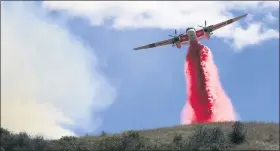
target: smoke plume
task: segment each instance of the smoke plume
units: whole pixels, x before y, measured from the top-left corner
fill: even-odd
[[[184,124],[200,123],[211,122],[232,121],[236,120],[236,116],[231,101],[224,91],[220,82],[217,68],[213,60],[212,54],[209,48],[208,48],[197,41],[191,41],[186,57],[185,68],[185,75],[187,86],[188,95],[187,97],[187,101],[182,111],[181,119],[181,123]]]
[[[58,138],[65,135],[77,135],[74,131],[70,130],[70,127],[84,131],[94,131],[101,123],[101,119],[94,114],[104,109],[113,102],[115,94],[115,90],[107,81],[96,69],[98,61],[90,49],[83,44],[74,37],[62,26],[56,23],[46,15],[44,11],[37,6],[26,2],[0,2],[5,6],[1,6],[1,108],[1,127],[6,128],[14,132],[24,131],[31,135],[42,135],[48,138]]]

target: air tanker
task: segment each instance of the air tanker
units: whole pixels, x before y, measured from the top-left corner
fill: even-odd
[[[202,29],[197,30],[194,28],[188,28],[186,29],[186,33],[184,34],[177,35],[177,31],[175,28],[175,32],[174,35],[168,35],[173,38],[170,39],[157,42],[142,46],[135,48],[134,49],[134,50],[138,50],[152,48],[160,46],[168,45],[170,44],[174,47],[176,46],[179,50],[182,46],[183,45],[188,45],[192,40],[196,40],[201,41],[199,40],[205,39],[209,40],[211,35],[214,33],[212,32],[223,27],[239,20],[247,16],[247,14],[245,14],[240,16],[239,16],[217,24],[208,26],[206,25],[207,23],[205,19],[205,26],[198,26],[202,28]]]

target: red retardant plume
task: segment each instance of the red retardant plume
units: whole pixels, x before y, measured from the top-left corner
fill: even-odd
[[[197,41],[191,41],[186,58],[185,67],[184,71],[187,85],[187,101],[182,111],[181,116],[181,124],[188,124],[199,123],[214,122],[231,121],[235,121],[236,119],[235,113],[231,101],[224,91],[220,82],[217,68],[214,63],[210,49],[203,45]]]

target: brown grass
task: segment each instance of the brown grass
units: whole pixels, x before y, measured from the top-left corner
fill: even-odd
[[[277,123],[252,122],[242,122],[247,132],[247,137],[245,143],[244,143],[240,145],[235,149],[241,150],[248,149],[257,150],[261,149],[270,150],[279,150],[279,124]],[[193,134],[196,127],[202,125],[212,127],[220,127],[223,131],[228,133],[232,130],[232,126],[235,122],[226,122],[222,123],[200,124],[187,125],[183,125],[168,127],[152,129],[144,130],[137,130],[134,132],[139,132],[141,136],[144,136],[149,138],[154,142],[160,141],[161,142],[170,142],[176,134],[181,134],[184,136],[183,137],[187,138]],[[80,139],[94,140],[99,138],[99,136],[87,136]],[[109,136],[112,135],[121,135],[119,134],[109,134]]]
[[[225,122],[223,123],[199,124],[175,126],[145,130],[141,130],[133,131],[133,134],[138,134],[145,139],[143,141],[138,138],[134,139],[134,146],[136,142],[145,143],[149,143],[150,146],[159,146],[155,149],[165,149],[166,147],[161,147],[167,144],[168,149],[173,149],[177,147],[173,140],[176,135],[181,135],[186,143],[197,131],[199,127],[204,127],[208,128],[219,129],[227,136],[232,132],[233,128],[234,122]],[[246,132],[246,136],[245,141],[238,145],[233,143],[226,148],[226,150],[230,149],[231,150],[279,150],[279,123],[249,122],[243,122],[242,126]],[[116,137],[122,142],[124,140],[123,136],[128,133],[126,132],[120,134],[108,134],[104,133],[99,136],[84,136],[76,138],[75,137],[71,137],[58,140],[48,141],[40,144],[47,144],[45,149],[60,149],[75,150],[83,148],[82,150],[92,150],[92,147],[96,145],[100,147],[101,142],[107,141],[107,145],[114,144],[118,146],[115,150],[119,150],[120,147],[119,142],[112,141],[112,139],[105,139]],[[29,143],[27,148],[31,148],[35,144]],[[2,133],[1,131],[1,144],[3,144]],[[10,140],[4,140],[4,144]],[[20,148],[25,147],[21,145]],[[31,142],[30,140],[25,142]],[[14,145],[17,145],[15,141]],[[222,146],[218,147],[222,149]]]

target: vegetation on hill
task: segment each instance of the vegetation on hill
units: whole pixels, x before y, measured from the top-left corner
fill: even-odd
[[[265,124],[266,128],[261,128],[267,132],[252,135],[253,129],[261,129],[256,126],[251,128],[252,123],[248,123],[244,124],[240,122],[236,122],[234,123],[229,123],[199,124],[184,126],[178,126],[170,128],[165,128],[141,131],[130,131],[119,134],[108,134],[104,132],[99,136],[85,136],[81,137],[65,136],[58,140],[44,140],[43,137],[31,137],[24,133],[14,134],[5,129],[1,128],[1,151],[24,150],[35,150],[37,151],[50,150],[79,151],[102,150],[116,151],[131,150],[207,150],[215,151],[233,149],[260,149],[279,150],[279,133],[278,124]],[[259,141],[257,145],[253,144]]]

